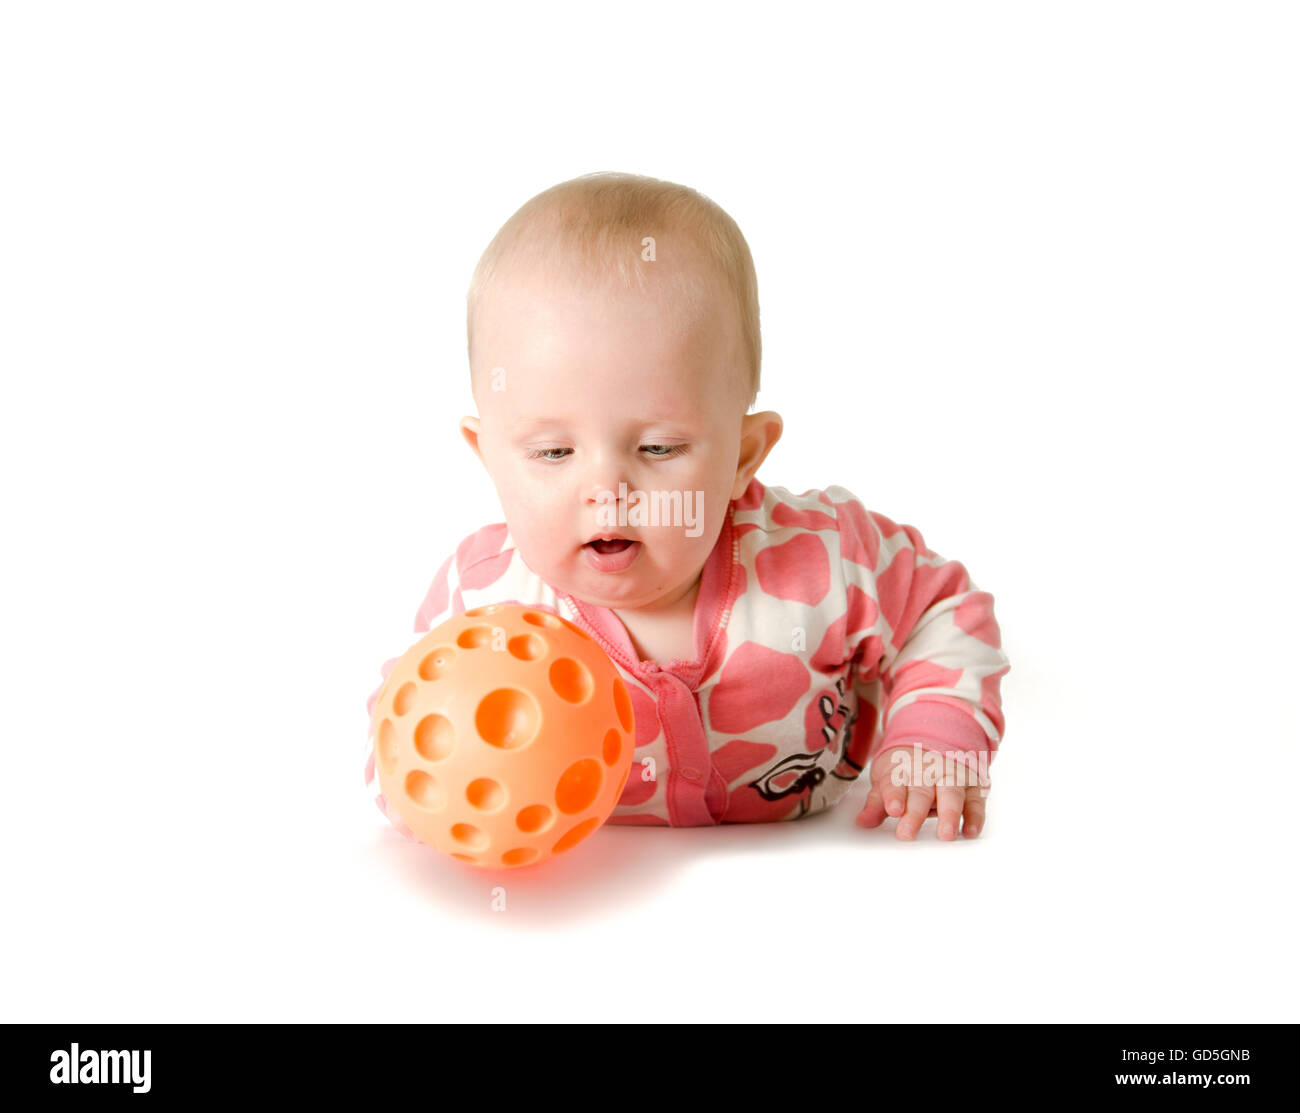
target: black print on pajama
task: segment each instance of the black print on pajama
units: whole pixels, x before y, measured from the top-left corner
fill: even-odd
[[[858,713],[843,702],[845,679],[839,676],[834,683],[836,698],[823,693],[817,704],[823,721],[821,731],[826,744],[823,749],[813,753],[791,755],[778,762],[749,783],[764,800],[773,801],[797,794],[805,794],[800,803],[799,818],[809,812],[813,793],[824,781],[828,775],[839,780],[850,781],[858,777],[864,769],[848,757],[848,748]],[[834,765],[828,769],[828,755],[835,759]]]

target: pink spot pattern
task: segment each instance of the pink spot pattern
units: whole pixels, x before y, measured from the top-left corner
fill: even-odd
[[[821,511],[811,510],[798,510],[786,503],[778,503],[773,508],[772,519],[778,526],[788,526],[817,531],[824,530],[834,530],[836,526],[836,518]]]
[[[643,805],[654,796],[658,787],[657,777],[652,779],[642,775],[645,768],[639,760],[634,758],[629,774],[628,779],[619,803],[620,807],[638,806]]]
[[[645,662],[636,655],[618,615],[546,585],[522,563],[505,523],[495,523],[466,536],[439,568],[416,614],[418,634],[471,607],[509,601],[548,609],[597,637],[625,678],[636,718],[635,755],[625,790],[607,823],[654,826],[781,821],[833,807],[876,756],[895,745],[997,750],[1005,730],[1000,683],[1010,668],[989,593],[978,589],[962,565],[932,552],[917,529],[867,509],[849,490],[835,486],[798,494],[754,480],[729,507],[724,525],[704,570],[696,605],[694,640],[704,659],[691,662]],[[370,724],[364,758],[365,784],[380,811],[404,838],[415,838],[379,793]],[[366,702],[369,715],[382,688],[382,682]],[[380,667],[385,680],[397,658]],[[655,774],[643,780],[643,761]]]
[[[820,672],[836,672],[842,669],[847,659],[845,655],[849,643],[846,639],[846,633],[862,631],[873,627],[878,620],[879,610],[874,600],[853,583],[847,589],[847,610],[831,624],[812,657],[812,666]]]
[[[830,587],[829,557],[824,543],[813,532],[799,533],[789,541],[763,549],[756,556],[756,571],[761,590],[774,598],[795,600],[813,607],[824,598]]]
[[[955,622],[963,631],[993,647],[997,648],[1001,646],[1000,629],[993,613],[993,598],[988,593],[975,591],[969,594],[954,610],[953,616]]]
[[[733,739],[713,751],[713,765],[725,782],[729,783],[761,765],[772,758],[778,750],[773,744],[753,742],[742,739]]]
[[[807,668],[794,653],[780,652],[754,642],[744,642],[733,654],[724,668],[709,700],[708,713],[712,730],[723,733],[738,733],[748,731],[761,724],[783,718],[809,686],[810,677]]]
[[[434,619],[440,622],[451,616],[447,611],[450,594],[449,578],[453,557],[449,556],[440,567],[437,572],[423,602],[418,610],[415,622],[415,632],[427,632],[435,624]]]

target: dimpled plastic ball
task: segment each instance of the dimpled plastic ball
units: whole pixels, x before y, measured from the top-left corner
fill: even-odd
[[[605,651],[577,626],[550,613],[516,604],[497,604],[468,611],[438,626],[409,649],[390,670],[374,709],[377,771],[383,796],[420,840],[464,862],[486,867],[516,867],[538,863],[572,848],[604,823],[624,790],[634,751],[634,715],[626,685]]]

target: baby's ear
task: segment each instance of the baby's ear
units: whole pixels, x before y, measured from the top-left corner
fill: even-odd
[[[744,416],[742,423],[741,449],[736,477],[731,498],[739,498],[747,488],[749,483],[768,454],[780,438],[783,431],[783,418],[773,410]]]
[[[476,416],[467,416],[462,418],[459,424],[459,431],[466,442],[482,462],[483,458],[479,442],[480,428],[480,418]]]

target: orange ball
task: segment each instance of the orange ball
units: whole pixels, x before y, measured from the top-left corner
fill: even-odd
[[[461,861],[487,867],[512,867],[539,863],[578,844],[606,820],[624,790],[634,752],[634,716],[627,688],[615,665],[597,643],[573,624],[550,613],[516,604],[498,604],[467,611],[438,626],[409,649],[390,671],[374,708],[376,766],[383,795],[419,839]]]

